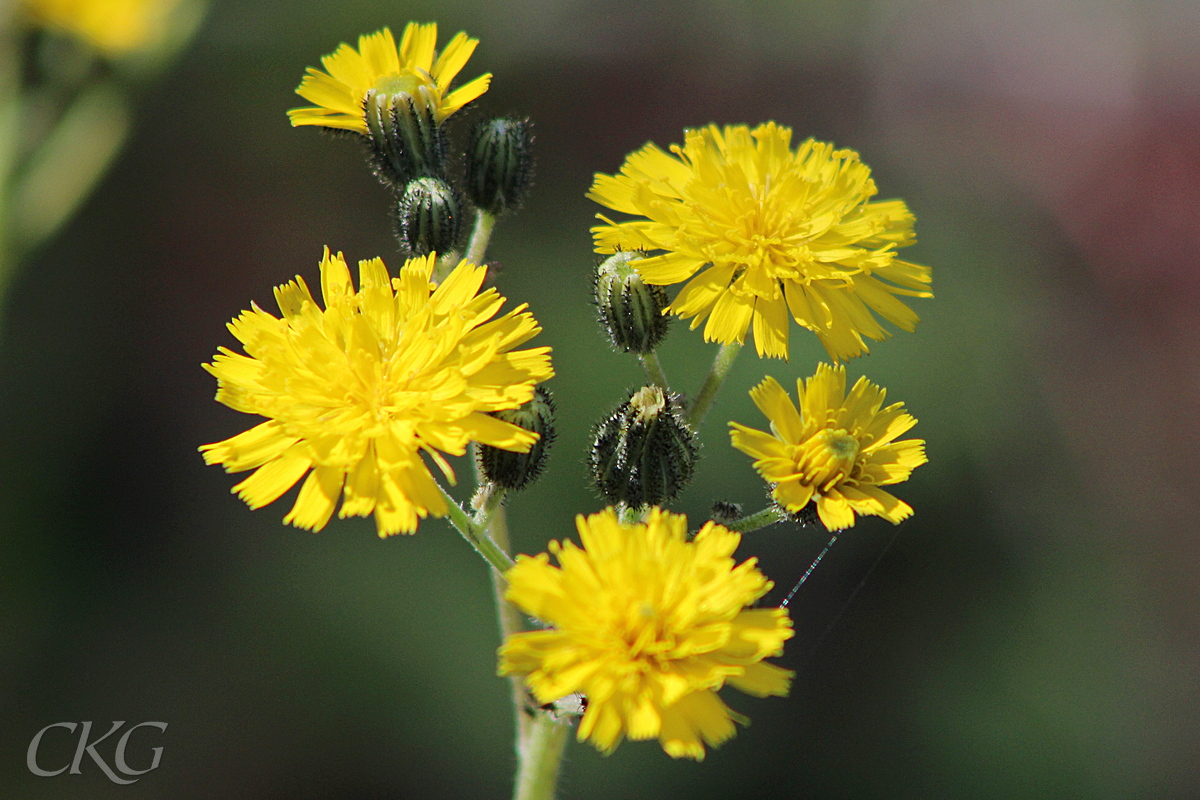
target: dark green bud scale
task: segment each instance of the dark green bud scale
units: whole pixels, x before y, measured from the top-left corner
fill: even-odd
[[[590,464],[597,487],[608,502],[633,507],[662,504],[675,498],[692,478],[697,452],[696,436],[683,419],[680,395],[666,393],[658,386],[646,386],[636,391],[607,418],[594,427]]]
[[[415,178],[423,176],[443,177],[446,172],[448,142],[443,127],[436,120],[434,112],[436,104],[428,98],[416,97],[404,92],[386,93],[373,89],[368,91],[364,100],[364,113],[371,147],[370,162],[380,180],[398,190]],[[428,87],[422,87],[417,91],[429,93]]]
[[[533,399],[516,409],[491,412],[492,416],[538,434],[540,438],[531,447],[527,453],[514,452],[485,445],[479,446],[477,461],[481,472],[488,481],[508,490],[519,490],[535,481],[543,468],[549,449],[555,437],[554,417],[555,407],[551,394],[543,386],[537,386]]]
[[[630,262],[646,256],[638,251],[623,251],[614,254],[598,266],[595,275],[595,293],[600,322],[617,350],[641,354],[652,352],[665,336],[670,318],[662,313],[668,302],[665,289],[661,286],[645,284]]]
[[[426,255],[432,252],[445,252],[452,249],[460,238],[462,230],[462,203],[456,190],[448,183],[438,178],[422,177],[409,182],[398,201],[396,231],[402,249],[417,255]]]
[[[466,154],[466,193],[477,208],[496,215],[519,206],[532,179],[532,134],[529,120],[497,118],[481,122],[474,130]]]

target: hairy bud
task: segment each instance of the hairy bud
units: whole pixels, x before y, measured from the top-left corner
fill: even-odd
[[[590,463],[597,488],[609,503],[623,503],[628,506],[659,505],[674,498],[691,480],[697,454],[696,435],[683,419],[680,395],[666,393],[658,386],[646,386],[636,391],[611,414],[594,427]]]
[[[554,424],[555,406],[550,392],[544,386],[537,386],[532,400],[515,409],[491,412],[492,416],[539,434],[539,438],[526,453],[514,452],[481,444],[478,450],[478,464],[481,472],[490,482],[508,490],[519,490],[535,481],[543,468],[550,447],[556,435]]]
[[[387,93],[372,89],[368,91],[364,100],[364,111],[371,149],[370,162],[376,173],[383,182],[395,188],[404,187],[415,178],[425,176],[443,177],[446,170],[448,143],[443,127],[436,121],[434,110],[437,104],[428,96],[431,90],[426,86],[421,86],[412,93],[405,92]]]
[[[617,350],[642,354],[652,352],[666,335],[669,319],[661,313],[668,303],[665,289],[661,286],[645,284],[638,273],[630,266],[630,262],[645,255],[636,251],[623,251],[612,255],[596,268],[594,287],[600,322]]]
[[[438,178],[422,177],[409,182],[398,202],[396,232],[402,249],[417,255],[426,255],[432,252],[445,252],[454,248],[462,232],[462,205],[457,191],[448,183]]]
[[[478,208],[496,215],[519,206],[531,181],[532,175],[532,126],[528,119],[495,118],[481,122],[474,129],[466,154],[466,194]]]

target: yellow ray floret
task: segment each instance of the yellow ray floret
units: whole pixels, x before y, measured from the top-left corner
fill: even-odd
[[[823,524],[831,531],[854,526],[856,515],[878,515],[896,524],[913,513],[910,506],[878,487],[906,481],[914,468],[927,462],[922,439],[895,440],[918,422],[904,411],[902,402],[883,407],[885,390],[861,377],[847,394],[845,368],[820,364],[813,378],[797,380],[798,406],[793,404],[785,389],[770,375],[749,393],[771,424],[769,434],[731,421],[732,446],[755,458],[754,467],[773,488],[773,498],[789,512],[799,512],[812,501]]]
[[[705,321],[704,340],[740,344],[751,327],[759,356],[788,358],[790,318],[816,334],[835,361],[860,355],[869,350],[862,338],[881,339],[889,335],[873,314],[911,332],[919,317],[896,296],[930,297],[931,269],[898,259],[896,249],[914,243],[913,218],[903,200],[871,201],[877,191],[869,169],[854,152],[809,139],[791,151],[791,129],[766,122],[752,131],[745,125],[686,130],[686,142],[667,153],[652,143],[629,156],[616,176],[598,174],[587,197],[615,211],[644,218],[620,223],[598,214],[605,224],[592,228],[597,252],[647,250],[647,257],[631,262],[648,284],[685,284],[666,311],[691,319],[693,330]]]
[[[642,523],[622,524],[613,509],[576,520],[582,547],[569,542],[550,544],[559,566],[551,565],[549,554],[519,557],[509,573],[507,599],[551,627],[544,630],[513,634],[500,649],[500,674],[522,674],[539,703],[550,703],[579,691],[589,700],[576,735],[608,754],[627,736],[635,740],[657,738],[669,756],[703,759],[706,746],[715,746],[735,735],[734,721],[746,723],[715,694],[726,683],[755,696],[786,695],[793,673],[762,660],[779,654],[794,632],[785,608],[747,609],[772,587],[751,559],[736,565],[732,557],[741,536],[708,521],[693,540],[688,540],[685,517],[653,508]]]
[[[24,0],[19,3],[38,24],[66,31],[89,42],[100,50],[112,55],[119,55],[155,44],[166,35],[169,17],[181,0]]]
[[[359,38],[358,49],[344,43],[332,54],[321,59],[325,72],[311,67],[295,92],[316,106],[292,109],[288,113],[293,126],[310,125],[368,133],[364,110],[364,100],[369,90],[390,94],[406,93],[419,102],[432,104],[436,122],[441,122],[487,91],[491,77],[490,73],[478,77],[452,91],[450,85],[469,59],[479,41],[461,32],[457,33],[439,54],[436,50],[437,24],[408,23],[398,46],[389,28]]]
[[[232,489],[253,509],[274,501],[308,474],[285,523],[319,531],[329,520],[341,495],[340,517],[374,515],[379,535],[415,532],[419,517],[445,515],[449,510],[422,454],[438,466],[452,484],[455,476],[441,452],[462,455],[470,441],[526,453],[538,436],[486,413],[515,408],[531,399],[536,384],[553,376],[548,347],[514,350],[541,330],[524,305],[493,320],[505,300],[493,288],[480,292],[486,269],[463,260],[439,287],[430,282],[435,255],[409,259],[393,279],[380,259],[359,262],[359,288],[355,290],[343,254],[331,255],[327,247],[320,267],[323,310],[300,277],[274,291],[281,318],[254,305],[228,325],[245,349],[244,355],[223,348],[206,369],[218,379],[217,400],[239,411],[263,416],[266,421],[230,439],[201,447],[206,463],[223,465],[228,472],[255,471]]]

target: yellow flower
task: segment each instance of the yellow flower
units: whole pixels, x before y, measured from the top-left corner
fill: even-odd
[[[651,143],[627,158],[618,176],[597,175],[588,197],[611,209],[648,218],[618,223],[598,214],[605,223],[592,229],[598,253],[626,250],[666,251],[632,262],[647,284],[667,285],[688,281],[667,310],[692,321],[693,330],[707,317],[704,340],[741,344],[751,324],[759,356],[788,358],[789,315],[819,338],[835,361],[868,352],[862,336],[878,340],[889,336],[870,311],[911,332],[919,318],[894,295],[929,297],[930,269],[896,258],[896,248],[914,243],[913,216],[902,200],[869,202],[878,190],[856,153],[809,139],[790,151],[791,130],[771,122],[750,131],[746,125],[687,130],[685,146],[672,145],[673,157]]]
[[[24,6],[32,18],[42,25],[64,30],[87,41],[100,50],[112,55],[120,55],[149,45],[159,40],[165,35],[167,19],[179,0],[24,0]]]
[[[438,450],[461,456],[470,441],[519,452],[527,452],[537,435],[485,413],[516,408],[533,398],[535,384],[553,376],[548,347],[512,351],[541,330],[524,305],[492,321],[505,300],[493,289],[478,293],[487,270],[464,261],[436,289],[430,279],[436,256],[409,259],[393,280],[380,259],[359,262],[359,290],[355,292],[343,255],[331,256],[327,247],[320,266],[324,310],[320,309],[301,277],[274,290],[282,319],[253,305],[230,323],[230,331],[243,343],[247,356],[222,348],[212,363],[203,366],[218,379],[217,400],[234,409],[267,417],[267,421],[230,439],[201,447],[206,462],[223,464],[228,472],[257,470],[233,489],[252,509],[271,503],[309,473],[285,522],[317,531],[329,521],[339,495],[344,494],[339,517],[374,515],[379,535],[415,532],[419,516],[444,516],[449,509],[420,453],[436,464],[453,484],[453,471]]]
[[[321,59],[326,72],[310,67],[296,92],[316,106],[292,109],[288,113],[293,126],[314,125],[369,134],[363,105],[370,90],[387,95],[406,94],[423,109],[432,110],[434,119],[439,123],[487,91],[492,74],[483,75],[450,92],[450,85],[469,59],[479,41],[461,32],[454,36],[439,55],[436,51],[437,24],[408,23],[398,48],[389,28],[359,38],[358,50],[344,43],[332,54]]]
[[[820,364],[813,378],[797,380],[799,407],[795,406],[782,386],[770,375],[749,394],[771,422],[771,434],[731,422],[732,446],[756,458],[753,466],[773,488],[773,498],[789,512],[799,512],[813,499],[821,521],[830,531],[853,527],[856,515],[878,515],[896,524],[913,513],[910,506],[878,487],[905,481],[916,467],[927,462],[923,440],[894,440],[917,424],[917,420],[905,412],[901,402],[882,408],[885,390],[861,377],[846,396],[844,367]]]
[[[612,508],[576,521],[583,546],[554,542],[549,546],[560,566],[551,566],[548,554],[520,556],[508,574],[508,599],[552,628],[511,635],[500,650],[500,674],[522,674],[537,700],[546,704],[580,691],[589,702],[576,734],[580,741],[588,739],[602,752],[612,752],[624,736],[637,740],[657,738],[670,756],[703,759],[706,745],[714,747],[734,735],[734,721],[747,721],[727,707],[715,693],[726,683],[755,696],[786,695],[793,673],[761,660],[782,654],[783,643],[794,634],[785,608],[746,609],[772,587],[750,559],[736,566],[732,557],[741,536],[709,521],[691,541],[687,540],[686,517],[654,508],[643,523],[621,524]]]

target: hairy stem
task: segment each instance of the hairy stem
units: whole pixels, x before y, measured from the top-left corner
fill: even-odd
[[[704,418],[731,369],[736,358],[742,347],[742,343],[732,342],[721,345],[708,372],[691,408],[685,418],[694,431],[698,431]]]

